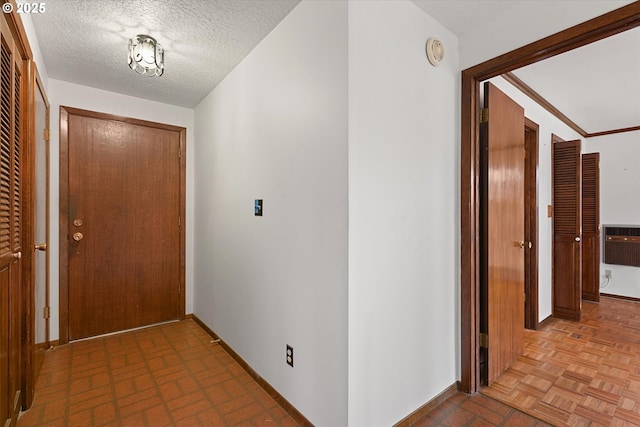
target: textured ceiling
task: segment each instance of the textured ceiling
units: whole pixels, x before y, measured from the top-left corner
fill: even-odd
[[[635,29],[514,71],[517,76],[589,134],[616,129],[640,126],[640,29]],[[475,28],[494,25],[499,28],[513,28],[515,32],[519,27],[529,25],[529,19],[541,10],[555,10],[554,16],[549,16],[550,28],[560,31],[568,26],[565,21],[558,19],[559,15],[565,14],[578,23],[625,5],[632,1],[615,1],[553,0],[551,7],[548,0],[525,1],[413,0],[416,5],[458,36],[462,46],[474,46]],[[523,43],[517,43],[515,48]]]
[[[52,0],[47,2],[46,13],[31,16],[44,58],[49,77],[74,83],[180,106],[193,107],[217,85],[297,4],[299,0]],[[156,38],[165,50],[165,74],[160,77],[141,76],[129,69],[127,62],[127,40],[138,34],[147,34]]]
[[[298,0],[49,0],[45,14],[33,14],[32,18],[49,75],[53,78],[175,105],[193,107],[219,83],[297,4]],[[516,74],[585,130],[592,132],[639,125],[640,60],[638,31],[609,39],[519,70]],[[415,4],[458,36],[464,47],[465,39],[472,38],[474,29],[481,25],[495,25],[507,28],[526,24],[533,8],[544,6],[547,0],[525,1],[413,0]],[[127,63],[127,43],[129,38],[142,33],[155,37],[165,47],[165,74],[159,77],[140,76],[129,69]],[[554,1],[551,8],[573,16],[587,9],[596,15],[621,6],[629,1]]]

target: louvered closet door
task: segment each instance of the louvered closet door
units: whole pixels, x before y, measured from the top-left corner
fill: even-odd
[[[581,315],[581,160],[581,143],[579,139],[574,141],[554,141],[552,154],[553,187],[553,316],[559,318],[579,320]]]
[[[582,155],[582,299],[592,301],[599,301],[600,259],[600,234],[599,211],[599,153],[591,153]]]
[[[1,87],[0,106],[0,302],[0,391],[1,399],[0,415],[2,422],[9,419],[15,424],[21,403],[21,296],[20,292],[21,218],[22,207],[21,180],[23,118],[22,117],[23,83],[22,62],[10,34],[7,24],[3,18],[2,23],[2,41],[0,63],[0,83]]]

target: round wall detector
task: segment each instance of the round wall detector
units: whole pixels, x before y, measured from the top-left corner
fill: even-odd
[[[444,56],[444,47],[441,41],[436,38],[428,38],[426,45],[426,51],[429,62],[434,66],[438,66],[441,61],[443,60]]]

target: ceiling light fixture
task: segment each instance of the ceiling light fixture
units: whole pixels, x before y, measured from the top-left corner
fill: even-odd
[[[130,68],[140,74],[150,76],[161,76],[164,71],[164,50],[160,44],[152,37],[144,34],[140,34],[129,40],[129,46],[128,63]]]

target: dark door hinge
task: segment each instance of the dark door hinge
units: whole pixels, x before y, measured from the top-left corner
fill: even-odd
[[[480,123],[487,123],[489,119],[489,112],[488,108],[482,108],[480,111]]]
[[[488,348],[489,340],[488,335],[485,333],[480,333],[479,340],[481,349],[482,348]]]

